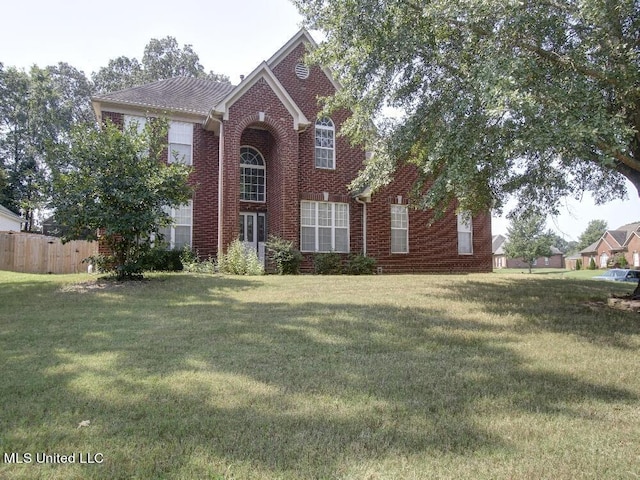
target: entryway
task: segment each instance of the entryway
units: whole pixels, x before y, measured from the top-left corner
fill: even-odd
[[[240,240],[244,245],[246,250],[251,250],[256,252],[260,261],[264,263],[265,259],[266,225],[266,213],[256,212],[241,212],[239,216],[239,236]]]

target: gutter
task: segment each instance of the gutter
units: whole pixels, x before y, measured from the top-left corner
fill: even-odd
[[[367,203],[371,203],[371,192],[369,187],[366,187],[363,191],[355,195],[355,201],[363,206],[363,217],[362,222],[363,226],[363,230],[362,234],[363,238],[363,250],[362,252],[364,256],[367,256]]]

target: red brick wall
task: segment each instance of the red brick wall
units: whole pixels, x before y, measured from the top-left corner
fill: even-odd
[[[193,164],[194,170],[190,178],[190,183],[195,186],[193,202],[192,248],[203,258],[217,255],[217,248],[218,226],[217,222],[218,212],[218,176],[219,138],[214,136],[213,132],[204,130],[199,122],[193,125]]]
[[[368,205],[367,234],[367,253],[377,259],[378,265],[384,273],[417,272],[492,272],[492,249],[491,218],[489,214],[478,215],[472,219],[473,255],[458,255],[457,216],[453,208],[449,209],[443,217],[429,225],[433,218],[432,212],[417,210],[409,206],[408,210],[409,218],[409,252],[405,254],[391,253],[391,204],[398,204],[397,196],[402,196],[401,204],[408,204],[408,193],[417,175],[413,166],[403,166],[396,174],[391,184],[373,195],[371,204]]]
[[[224,216],[223,245],[225,249],[238,235],[238,217],[240,209],[239,190],[239,176],[240,166],[239,159],[240,147],[244,145],[254,146],[264,154],[267,165],[267,222],[268,234],[274,234],[293,241],[298,245],[298,219],[299,215],[297,154],[298,150],[298,132],[293,129],[293,118],[264,80],[258,80],[229,110],[229,120],[224,122],[225,141],[224,148]],[[261,209],[263,205],[242,202],[242,208]],[[264,112],[264,121],[260,121],[260,112]]]
[[[640,236],[634,234],[631,239],[627,245],[627,250],[625,256],[628,262],[631,267],[640,267],[640,263],[639,265],[634,264],[634,253],[640,253]]]
[[[536,259],[536,264],[531,268],[565,268],[564,258],[562,254],[558,254],[548,257],[540,257]],[[507,259],[507,268],[529,268],[528,264],[519,259]],[[545,259],[545,258],[548,258],[548,264]]]

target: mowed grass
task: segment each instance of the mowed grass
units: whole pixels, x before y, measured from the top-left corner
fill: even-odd
[[[39,276],[0,272],[0,478],[7,479],[510,479],[637,479],[640,474],[640,315],[609,310],[603,303],[610,292],[629,292],[634,287],[547,275],[454,275],[234,277],[175,274],[154,274],[145,281],[121,284],[84,276]],[[75,455],[75,464],[37,464],[37,454]],[[7,454],[32,454],[30,464],[7,463]],[[78,463],[82,456],[103,461],[95,464]]]

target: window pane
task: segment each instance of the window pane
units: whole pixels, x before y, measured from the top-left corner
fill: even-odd
[[[332,228],[318,228],[318,240],[319,244],[318,247],[318,251],[323,252],[328,252],[332,251]]]
[[[311,227],[301,227],[301,251],[315,251],[315,228]]]
[[[348,212],[348,204],[343,204],[338,203],[334,204],[335,210],[335,227],[348,227],[349,223]]]
[[[191,226],[176,226],[175,229],[175,238],[173,248],[176,249],[181,249],[185,246],[191,244]]]
[[[190,146],[193,142],[193,124],[184,122],[171,121],[169,125],[168,142],[171,143],[185,144]]]
[[[348,233],[348,229],[344,228],[335,228],[335,250],[338,252],[347,253],[349,250]]]
[[[392,253],[408,253],[407,240],[407,230],[395,229],[391,231],[391,249]]]
[[[326,203],[318,203],[318,226],[332,226],[332,204]]]
[[[187,145],[174,143],[169,144],[169,163],[181,163],[187,165],[191,165],[192,161],[191,156],[191,145]]]
[[[316,222],[315,221],[315,203],[311,202],[307,202],[303,201],[301,204],[301,224],[307,226],[314,226]]]
[[[258,226],[257,224],[258,232],[258,242],[265,242],[266,240],[266,218],[264,214],[258,214],[257,220]]]
[[[472,220],[471,216],[469,212],[460,212],[457,216],[457,223],[459,232],[472,232]]]
[[[458,232],[458,250],[459,254],[472,254],[472,234],[467,232]]]

